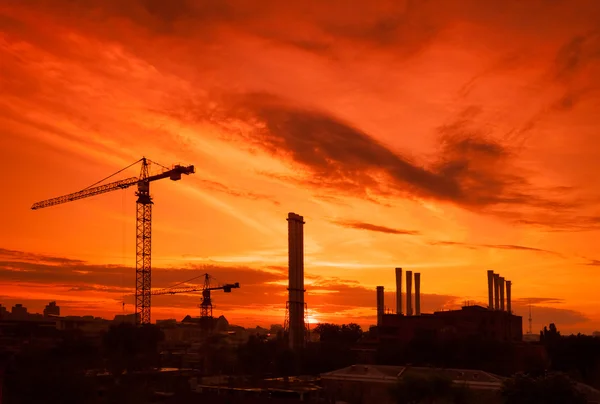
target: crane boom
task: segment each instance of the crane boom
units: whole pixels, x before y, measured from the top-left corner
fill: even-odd
[[[133,177],[122,180],[113,182],[99,186],[82,190],[77,192],[62,196],[38,202],[32,205],[31,209],[35,210],[52,206],[68,202],[109,192],[120,189],[125,189],[135,184],[139,181],[137,177]]]
[[[189,293],[201,291],[223,290],[224,292],[229,293],[231,292],[231,289],[240,288],[239,283],[235,282],[237,283],[231,284],[227,284],[220,286],[207,288],[198,286],[178,288],[173,288],[154,290],[150,293],[153,295],[165,295],[170,294]]]
[[[78,192],[34,203],[30,209],[35,210],[85,198],[129,187],[137,183],[136,221],[136,323],[149,324],[151,320],[151,237],[152,197],[150,195],[150,182],[166,178],[176,181],[181,179],[182,174],[193,174],[195,170],[193,165],[185,166],[175,165],[170,169],[166,168],[161,174],[149,175],[149,161],[145,157],[113,175],[111,177],[142,161],[142,165],[139,178],[133,177],[93,187],[89,187]]]
[[[140,182],[140,179],[134,177],[129,178],[117,181],[91,188],[87,188],[77,192],[34,203],[31,208],[33,210],[44,208],[101,194],[121,189],[125,189]],[[165,178],[169,178],[173,180],[178,180],[181,178],[181,174],[187,174],[194,173],[194,166],[189,166],[185,167],[177,165],[172,169],[156,175],[150,176],[143,181],[150,182]]]
[[[174,294],[195,292],[203,290],[203,288],[201,287],[191,287],[187,288],[176,288],[166,289],[154,290],[150,293],[153,295],[165,295],[169,294],[173,295]]]

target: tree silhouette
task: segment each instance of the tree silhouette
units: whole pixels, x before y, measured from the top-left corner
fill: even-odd
[[[556,374],[534,378],[526,375],[520,374],[504,381],[501,393],[504,400],[505,404],[583,404],[587,402],[585,396],[577,390],[576,386],[570,379],[565,376],[560,374]]]
[[[579,335],[561,336],[558,332],[554,334],[552,325],[542,341],[547,351],[551,361],[551,369],[557,371],[567,373],[572,377],[600,389],[600,338],[578,334]]]
[[[544,328],[540,333],[540,341],[543,343],[548,344],[552,344],[559,340],[561,335],[556,326],[554,323],[550,323],[549,328],[549,330],[545,325]]]
[[[313,331],[319,334],[321,342],[326,343],[347,344],[345,345],[356,343],[363,335],[363,331],[359,325],[354,323],[339,325],[328,323],[319,323]]]

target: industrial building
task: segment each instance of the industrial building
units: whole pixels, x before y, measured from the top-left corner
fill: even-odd
[[[413,275],[411,271],[406,271],[406,314],[402,313],[402,268],[396,268],[396,314],[384,314],[384,305],[383,286],[377,287],[377,332],[379,340],[402,343],[407,343],[419,336],[426,336],[438,339],[457,337],[461,338],[474,336],[496,341],[515,342],[522,341],[523,336],[522,327],[522,317],[513,314],[511,304],[511,293],[512,283],[492,271],[488,271],[488,308],[477,305],[467,305],[458,310],[440,311],[425,314],[420,312],[421,302],[421,278],[419,273],[414,274],[415,291],[414,302],[415,313],[413,316],[413,300],[412,291]]]

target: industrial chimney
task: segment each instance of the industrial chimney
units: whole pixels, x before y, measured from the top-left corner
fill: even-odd
[[[289,296],[288,304],[289,318],[289,345],[292,350],[297,350],[303,347],[305,343],[305,329],[304,276],[304,272],[303,229],[304,221],[302,216],[294,213],[289,213],[287,218],[288,224],[288,262],[289,284],[288,288]]]
[[[402,313],[402,268],[395,268],[396,284],[396,314],[401,315]]]
[[[408,316],[412,316],[412,271],[406,271],[406,315]]]
[[[421,313],[420,308],[420,273],[416,273],[414,274],[415,286],[415,313],[418,317]]]
[[[510,281],[506,281],[506,304],[507,312],[511,314],[512,314],[511,305],[511,290],[512,282]]]
[[[505,294],[504,296],[505,288],[505,278],[503,277],[499,277],[500,293],[500,310],[503,311],[504,311],[505,307]]]
[[[377,293],[377,326],[381,326],[384,312],[384,287],[382,286],[378,286],[376,287]]]
[[[493,270],[489,270],[487,271],[488,283],[488,306],[489,310],[493,310],[494,308],[494,274]]]
[[[494,308],[495,310],[499,310],[500,303],[499,294],[500,290],[499,289],[499,274],[494,274]]]

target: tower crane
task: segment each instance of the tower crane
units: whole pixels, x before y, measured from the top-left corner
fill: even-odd
[[[129,166],[106,178],[80,191],[70,194],[34,203],[30,209],[35,210],[48,207],[113,191],[127,188],[137,184],[136,219],[136,269],[135,310],[136,324],[151,324],[151,238],[152,200],[150,193],[150,182],[166,178],[176,181],[181,179],[182,174],[188,175],[196,172],[193,165],[185,166],[175,165],[170,169],[155,163],[163,168],[163,172],[155,175],[150,175],[149,170],[150,160],[144,157]],[[139,177],[133,177],[101,185],[98,184],[140,162],[142,163]]]
[[[241,288],[238,282],[211,287],[210,281],[211,276],[207,273],[200,276],[204,276],[204,282],[203,286],[178,287],[174,287],[150,291],[152,295],[158,295],[175,294],[202,291],[202,296],[200,306],[200,318],[213,318],[212,309],[213,309],[211,297],[211,291],[218,290],[222,290],[226,293],[231,293],[232,289]],[[195,277],[189,281],[196,279]]]

